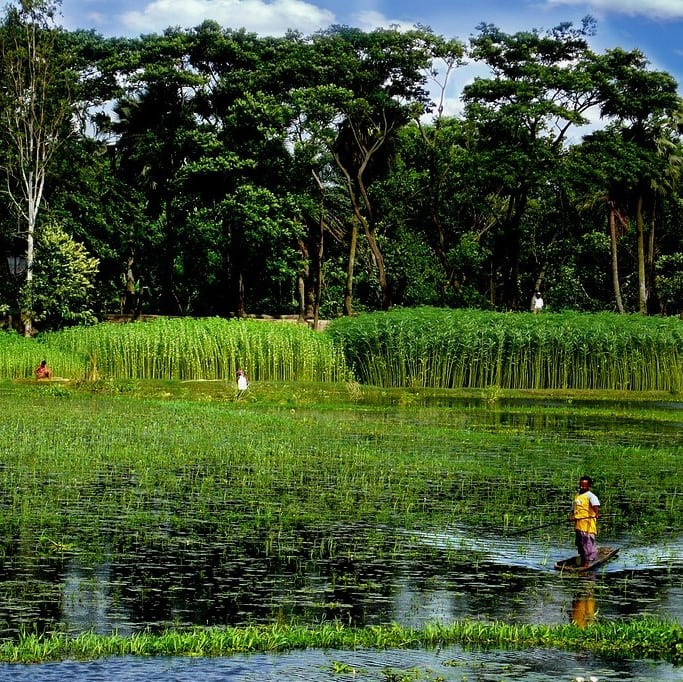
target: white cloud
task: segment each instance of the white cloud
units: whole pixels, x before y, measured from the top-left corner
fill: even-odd
[[[548,6],[573,5],[587,6],[597,12],[610,12],[635,16],[642,16],[660,19],[672,19],[683,18],[683,0],[547,0]]]
[[[149,32],[160,32],[170,26],[193,27],[208,19],[214,20],[223,26],[235,29],[244,28],[250,32],[268,36],[283,35],[289,28],[308,33],[327,27],[335,21],[334,14],[303,0],[275,0],[269,3],[262,0],[155,0],[139,11],[131,11],[121,15],[121,21],[129,30],[142,33]]]
[[[378,28],[387,28],[397,26],[402,31],[414,29],[414,23],[392,19],[389,19],[379,12],[372,10],[366,10],[354,14],[354,25],[366,31],[372,31]]]

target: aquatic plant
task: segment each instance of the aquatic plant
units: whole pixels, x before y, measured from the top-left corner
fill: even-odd
[[[136,613],[136,627],[214,622],[216,612],[225,624],[295,619],[309,623],[338,618],[348,624],[374,612],[389,578],[385,573],[407,565],[430,567],[447,574],[475,570],[495,539],[547,521],[555,523],[543,531],[544,540],[571,545],[571,529],[566,520],[567,503],[577,479],[589,466],[605,509],[604,534],[633,536],[638,528],[648,538],[676,538],[683,528],[680,409],[630,403],[597,405],[488,402],[473,391],[470,399],[432,406],[419,403],[431,391],[411,391],[414,402],[400,400],[405,390],[363,388],[349,392],[345,385],[295,383],[256,384],[249,402],[235,401],[232,383],[117,380],[110,382],[76,382],[59,387],[33,382],[0,382],[0,438],[7,443],[0,466],[0,551],[7,580],[0,581],[0,637],[14,637],[22,626],[41,633],[74,626],[67,611],[50,621],[46,606],[84,598],[79,590],[66,597],[60,577],[68,564],[90,575],[104,565],[118,567],[118,579],[106,582],[113,604]],[[635,589],[630,582],[613,588],[625,597]],[[513,572],[500,576],[504,583],[515,580]]]
[[[567,312],[558,314],[504,313],[470,310],[419,308],[367,314],[335,320],[326,331],[342,349],[359,382],[381,386],[464,387],[494,387],[518,389],[560,388],[567,389],[604,389],[638,391],[657,390],[677,392],[683,390],[683,322],[679,319],[603,313],[593,314]]]
[[[616,622],[593,624],[583,629],[570,625],[545,626],[463,621],[430,624],[420,629],[405,627],[395,624],[352,629],[339,623],[324,623],[317,626],[272,624],[260,626],[178,629],[157,634],[139,633],[128,636],[85,633],[73,638],[61,633],[50,635],[23,634],[17,642],[0,643],[0,661],[12,663],[35,663],[68,659],[83,660],[114,656],[225,656],[238,653],[271,652],[310,648],[349,650],[361,648],[403,648],[430,647],[460,644],[472,647],[500,647],[521,649],[533,647],[549,647],[592,652],[617,657],[663,659],[676,663],[683,663],[683,627],[677,623],[653,619],[639,619],[629,622]]]
[[[211,383],[209,393],[187,394],[188,385],[176,385],[178,399],[169,399],[168,384],[138,382],[133,386],[115,384],[90,393],[91,382],[55,392],[51,385],[4,386],[0,394],[0,438],[14,446],[5,452],[0,473],[1,489],[11,491],[3,509],[3,519],[33,534],[35,528],[62,545],[74,545],[81,551],[134,528],[138,537],[145,534],[144,514],[151,513],[151,528],[168,519],[179,529],[210,521],[219,532],[241,526],[243,535],[259,539],[271,554],[288,543],[287,533],[305,523],[320,528],[325,519],[388,524],[396,528],[445,527],[454,523],[506,532],[566,519],[567,496],[589,461],[604,507],[617,516],[604,519],[611,529],[641,528],[650,537],[683,527],[683,471],[677,465],[681,444],[677,412],[654,411],[629,405],[620,412],[613,406],[597,409],[556,407],[522,406],[508,411],[505,422],[487,404],[466,410],[416,406],[388,410],[340,391],[344,405],[323,385],[292,384],[269,393],[268,386],[249,403],[234,402],[233,388]],[[579,416],[607,419],[607,431],[597,431],[591,421],[582,430]],[[571,418],[571,437],[559,438],[555,430]],[[656,440],[643,439],[639,431],[650,421]],[[615,419],[622,423],[612,436],[608,427]],[[192,395],[208,395],[212,400],[192,400]],[[548,530],[561,536],[561,524]]]

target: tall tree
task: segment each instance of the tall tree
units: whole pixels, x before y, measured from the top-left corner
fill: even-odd
[[[464,89],[467,118],[477,130],[477,143],[471,157],[483,185],[489,194],[502,199],[501,211],[494,217],[497,238],[493,245],[494,261],[492,265],[490,302],[515,310],[520,304],[519,268],[522,244],[522,222],[531,195],[558,162],[571,126],[587,123],[586,114],[598,101],[592,75],[595,68],[594,56],[587,47],[586,38],[594,29],[594,20],[586,18],[579,29],[566,22],[545,33],[534,31],[507,34],[492,25],[483,24],[478,27],[479,34],[471,40],[471,56],[491,68],[491,78],[478,78]]]
[[[639,50],[628,52],[621,49],[608,50],[602,61],[600,89],[602,115],[615,119],[622,125],[621,134],[625,143],[637,150],[640,160],[635,176],[631,178],[634,198],[637,245],[638,291],[639,313],[647,314],[648,291],[646,273],[645,225],[646,213],[653,216],[657,191],[662,192],[667,186],[666,178],[672,172],[670,146],[662,144],[665,129],[670,126],[681,106],[681,100],[677,93],[677,83],[668,73],[648,70],[648,62]],[[654,245],[654,232],[655,222],[650,221],[651,236],[650,241]],[[654,246],[649,251],[654,261]]]
[[[336,165],[351,206],[349,265],[354,261],[356,231],[360,229],[366,238],[377,274],[382,308],[387,308],[391,301],[389,282],[379,237],[370,187],[377,180],[386,174],[398,131],[409,121],[425,113],[431,103],[426,87],[427,75],[437,52],[446,53],[445,42],[427,29],[420,28],[404,32],[380,29],[369,33],[347,27],[336,26],[313,37],[309,60],[317,67],[319,75],[312,85],[300,89],[298,100],[300,119],[308,133],[325,145]],[[351,284],[353,273],[350,266],[345,306],[346,314],[351,313]],[[454,43],[450,47],[457,59],[461,53],[461,45]]]
[[[574,147],[570,155],[574,171],[573,176],[574,184],[580,186],[578,191],[584,199],[586,207],[592,208],[598,206],[607,218],[607,228],[610,240],[610,267],[612,286],[617,310],[621,313],[625,312],[621,289],[618,252],[620,238],[629,228],[629,203],[634,181],[637,177],[640,158],[637,149],[631,144],[624,142],[619,125],[612,125],[585,137],[583,143]]]
[[[7,175],[6,191],[21,220],[21,231],[26,240],[26,281],[22,298],[22,317],[25,335],[30,336],[33,332],[33,316],[32,284],[35,254],[35,235],[47,177],[52,162],[62,142],[71,132],[70,118],[73,110],[70,92],[73,80],[61,33],[54,22],[59,4],[52,0],[22,0],[19,7],[9,6],[4,17],[0,39],[0,63],[4,84],[1,109],[2,132],[7,142],[7,154],[0,162]]]

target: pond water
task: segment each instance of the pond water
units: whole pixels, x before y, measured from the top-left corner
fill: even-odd
[[[160,630],[173,625],[214,625],[296,619],[313,623],[337,618],[354,626],[395,622],[418,627],[429,622],[468,618],[524,623],[567,623],[581,610],[609,619],[646,615],[671,617],[683,622],[683,538],[678,537],[650,546],[634,543],[626,536],[609,540],[621,549],[618,557],[588,576],[561,575],[553,569],[555,560],[571,554],[567,546],[548,540],[484,536],[473,538],[469,530],[454,528],[438,532],[403,531],[401,555],[346,557],[306,562],[299,556],[267,559],[231,553],[235,546],[207,542],[205,547],[190,546],[167,553],[140,546],[136,552],[92,566],[83,566],[77,557],[40,559],[27,566],[5,562],[2,576],[0,614],[6,624],[36,623],[46,630],[57,628],[74,633],[85,631],[127,633],[149,628]],[[395,530],[386,529],[386,546],[395,542]],[[358,528],[341,528],[340,535],[358,532]]]
[[[585,577],[562,575],[554,570],[554,562],[572,553],[571,536],[552,528],[510,537],[499,529],[476,530],[466,525],[432,529],[407,529],[324,520],[320,527],[304,526],[279,540],[279,551],[264,554],[262,539],[238,539],[198,519],[182,529],[160,528],[157,538],[118,535],[107,552],[96,560],[65,550],[38,551],[19,542],[0,559],[0,636],[12,637],[25,626],[43,631],[128,633],[179,625],[236,625],[277,620],[315,623],[337,619],[354,626],[395,622],[411,626],[462,618],[548,624],[650,615],[683,621],[683,537],[673,533],[647,545],[636,535],[608,533],[605,542],[620,547],[619,557]],[[468,680],[552,680],[596,676],[599,680],[683,679],[683,670],[662,663],[605,661],[591,656],[548,650],[516,652],[476,652],[453,648],[436,651],[296,652],[274,656],[247,656],[210,660],[159,659],[139,660],[124,658],[84,664],[70,662],[37,666],[0,666],[0,680],[172,680],[279,679],[357,679],[335,670],[337,661],[363,672],[361,679],[392,679],[391,671],[421,670],[421,679]],[[683,449],[683,430],[676,424],[645,420],[612,420],[594,415],[549,413],[516,402],[490,410],[464,407],[455,415],[446,408],[443,418],[478,429],[547,435],[557,442],[609,442],[654,448],[661,439]],[[338,549],[330,557],[317,549],[322,537]],[[418,426],[422,416],[387,413],[386,420],[413,418]]]
[[[532,649],[521,652],[496,650],[488,651],[464,650],[459,647],[449,647],[437,650],[335,651],[308,650],[272,655],[263,654],[241,655],[218,659],[161,657],[144,658],[122,657],[85,663],[67,662],[37,665],[0,665],[0,678],[13,682],[134,682],[142,680],[146,682],[223,682],[229,680],[244,682],[280,681],[285,682],[303,681],[336,682],[366,681],[463,682],[574,682],[578,679],[608,682],[649,681],[670,682],[683,680],[683,670],[665,663],[605,660],[591,654],[576,654],[550,649]]]

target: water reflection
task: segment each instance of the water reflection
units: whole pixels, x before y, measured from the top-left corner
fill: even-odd
[[[0,563],[0,619],[3,637],[11,637],[26,627],[40,631],[65,630],[73,633],[89,630],[105,633],[116,630],[123,634],[144,629],[160,630],[171,625],[238,625],[275,620],[313,622],[336,620],[356,626],[393,622],[419,626],[429,622],[473,618],[521,623],[587,623],[591,618],[612,619],[653,614],[683,621],[683,538],[677,537],[653,547],[633,544],[627,536],[614,539],[621,548],[619,556],[589,576],[561,574],[553,569],[555,560],[571,553],[567,546],[536,538],[506,538],[493,535],[472,536],[471,529],[455,527],[436,532],[337,525],[333,528],[303,528],[282,539],[279,552],[268,553],[264,538],[237,538],[210,531],[203,535],[166,532],[153,540],[130,537],[112,538],[111,554],[96,562],[68,554],[45,555],[16,542]],[[320,553],[321,537],[333,538],[334,554]]]
[[[48,616],[38,619],[39,609],[17,612],[4,620],[9,631],[28,619],[50,629],[58,624],[73,632],[85,630],[128,632],[144,628],[161,629],[169,625],[193,624],[212,625],[298,619],[308,622],[337,619],[354,626],[396,621],[417,627],[429,622],[469,618],[525,623],[586,622],[596,615],[609,619],[644,614],[681,618],[683,584],[680,558],[673,558],[682,541],[670,543],[666,552],[624,550],[618,561],[605,565],[591,577],[560,574],[551,568],[555,559],[568,553],[565,548],[524,540],[481,538],[464,554],[459,534],[405,533],[410,540],[400,555],[390,553],[397,539],[388,532],[381,544],[374,535],[373,555],[360,553],[314,561],[303,558],[311,551],[304,547],[298,557],[265,557],[254,547],[240,547],[240,552],[226,544],[209,544],[199,554],[166,546],[164,553],[140,547],[130,554],[88,568],[74,558],[61,565],[61,577],[55,584],[47,575],[42,582],[34,576],[32,589]],[[637,563],[640,556],[649,557],[645,566]],[[5,614],[12,610],[12,601],[8,601]]]
[[[576,591],[573,598],[571,608],[571,622],[583,629],[595,621],[596,617],[595,577],[586,577],[580,579],[581,585]]]

